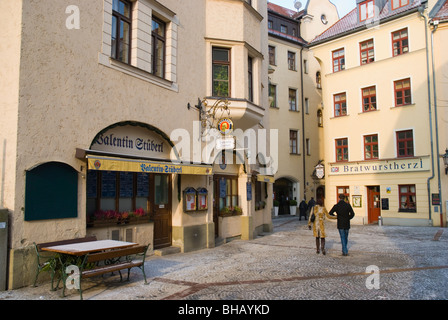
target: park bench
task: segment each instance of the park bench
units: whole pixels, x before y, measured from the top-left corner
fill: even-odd
[[[69,244],[88,242],[97,240],[96,236],[91,236],[87,237],[81,238],[63,240],[37,244],[33,242],[37,258],[37,266],[35,278],[34,283],[34,287],[36,287],[39,274],[42,272],[50,272],[51,278],[51,288],[53,292],[58,288],[61,278],[59,278],[56,288],[54,288],[54,277],[59,268],[58,267],[58,263],[57,254],[46,252],[44,252],[40,249],[47,247]]]
[[[79,269],[78,280],[77,278],[81,301],[83,299],[82,294],[82,288],[81,284],[82,280],[88,278],[118,271],[120,275],[120,281],[123,281],[121,271],[122,270],[128,269],[127,281],[129,281],[130,271],[132,268],[137,267],[142,271],[145,283],[148,284],[144,268],[146,253],[149,246],[142,245],[138,245],[133,247],[122,249],[117,249],[104,252],[86,254]],[[62,295],[63,297],[65,294],[65,285],[64,287]]]

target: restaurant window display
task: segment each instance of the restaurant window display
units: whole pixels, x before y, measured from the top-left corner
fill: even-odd
[[[144,173],[105,171],[99,171],[89,170],[87,176],[87,220],[88,226],[98,226],[102,224],[123,224],[137,222],[148,222],[150,217],[148,215],[150,202],[149,198],[150,192],[150,174]]]

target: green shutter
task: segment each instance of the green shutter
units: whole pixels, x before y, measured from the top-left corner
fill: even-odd
[[[26,172],[25,203],[25,221],[30,221],[54,219],[77,218],[78,190],[78,178],[76,170],[66,164],[55,162],[50,162],[41,165],[31,170]]]

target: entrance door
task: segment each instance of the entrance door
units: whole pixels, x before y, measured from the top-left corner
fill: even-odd
[[[151,202],[152,204],[152,218],[154,222],[154,248],[157,249],[168,247],[172,245],[172,224],[171,201],[171,175],[155,174],[152,177],[153,192],[150,194],[153,198]]]
[[[368,213],[368,223],[373,223],[378,221],[379,217],[381,214],[381,204],[380,191],[380,187],[378,186],[369,186],[367,191]]]

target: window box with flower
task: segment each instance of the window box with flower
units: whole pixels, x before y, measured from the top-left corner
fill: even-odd
[[[229,207],[225,207],[220,210],[220,212],[219,216],[223,217],[227,217],[234,216],[242,215],[242,208],[238,206],[233,207],[231,206]]]
[[[149,214],[141,208],[134,211],[118,212],[114,210],[100,210],[94,213],[90,218],[88,222],[88,226],[93,227],[106,227],[116,225],[123,225],[132,224],[149,223]]]

